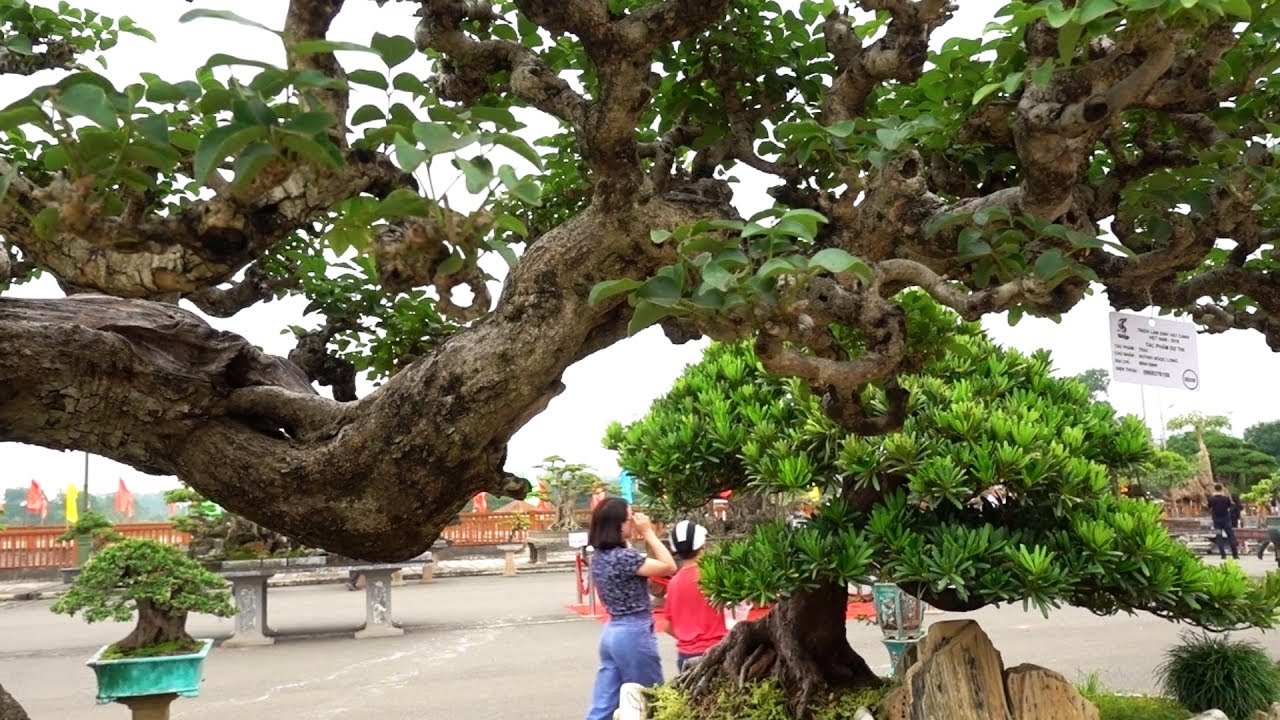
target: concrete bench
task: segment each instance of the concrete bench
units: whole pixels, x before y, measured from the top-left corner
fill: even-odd
[[[275,641],[275,634],[268,625],[267,600],[268,580],[275,575],[314,571],[317,567],[264,567],[252,569],[221,571],[220,575],[230,581],[237,611],[233,634],[222,645],[229,648],[272,645]],[[404,568],[403,564],[358,564],[341,566],[327,565],[322,569],[359,572],[365,576],[366,623],[353,637],[362,639],[403,635],[404,630],[393,623],[391,599],[392,575]]]

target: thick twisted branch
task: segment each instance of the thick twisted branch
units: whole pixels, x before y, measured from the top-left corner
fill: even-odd
[[[862,46],[848,18],[838,12],[828,16],[823,28],[825,42],[836,63],[837,74],[823,103],[822,114],[824,123],[832,124],[862,115],[870,92],[880,82],[892,79],[908,83],[919,78],[927,58],[929,38],[933,30],[947,21],[956,8],[946,0],[858,0],[864,10],[888,10],[892,16],[884,36],[866,48]]]
[[[226,287],[207,287],[183,296],[207,315],[226,318],[233,316],[242,310],[273,297],[277,291],[298,286],[297,278],[290,276],[272,277],[260,265],[255,263],[247,268],[243,279]]]
[[[332,22],[341,10],[344,0],[291,0],[286,18],[283,35],[290,69],[296,71],[313,69],[339,81],[345,80],[346,75],[333,52],[302,54],[296,52],[295,48],[299,42],[325,38]],[[349,102],[349,91],[344,87],[316,89],[315,94],[324,108],[336,118],[339,125],[331,135],[343,145],[346,141],[346,121]]]

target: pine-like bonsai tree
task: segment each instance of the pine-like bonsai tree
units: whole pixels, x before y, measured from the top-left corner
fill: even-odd
[[[148,655],[179,654],[195,650],[199,645],[184,629],[188,613],[196,612],[228,617],[235,613],[225,582],[174,547],[143,539],[127,539],[112,544],[92,558],[74,580],[69,591],[55,602],[51,608],[54,613],[73,615],[79,612],[88,623],[106,620],[125,621],[137,613],[137,625],[128,636],[110,647],[103,658]]]
[[[707,688],[719,673],[746,678],[775,677],[787,688],[800,712],[819,688],[873,683],[877,678],[845,640],[846,584],[872,576],[897,584],[943,610],[970,611],[990,604],[1020,602],[1043,610],[1068,603],[1103,614],[1140,610],[1210,628],[1273,625],[1280,593],[1280,576],[1254,583],[1236,566],[1206,567],[1163,529],[1158,505],[1117,496],[1112,474],[1129,471],[1153,452],[1148,429],[1134,417],[1117,418],[1110,405],[1092,401],[1084,383],[1052,377],[1049,353],[1023,354],[995,346],[974,323],[962,323],[921,296],[898,298],[911,320],[908,349],[922,364],[900,382],[864,391],[859,401],[879,414],[889,405],[885,395],[911,391],[901,432],[877,437],[851,435],[823,413],[822,397],[800,381],[770,378],[743,344],[712,345],[702,362],[690,368],[640,422],[609,428],[606,444],[620,452],[621,465],[640,479],[647,492],[684,507],[698,506],[723,489],[773,494],[822,487],[825,501],[806,525],[794,529],[781,522],[759,526],[746,540],[719,545],[702,564],[702,585],[720,602],[778,603],[762,621],[741,624],[682,681],[692,688]],[[850,334],[841,343],[849,358],[859,357],[860,343]]]

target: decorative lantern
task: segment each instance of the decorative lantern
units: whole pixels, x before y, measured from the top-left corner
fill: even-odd
[[[920,640],[923,635],[923,619],[925,604],[918,598],[902,591],[897,585],[889,583],[875,583],[872,589],[877,624],[882,631],[884,644],[891,656],[890,676],[897,674],[900,661],[906,649]]]

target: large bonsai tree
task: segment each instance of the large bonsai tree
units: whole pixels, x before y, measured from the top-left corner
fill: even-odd
[[[718,677],[752,680],[773,676],[790,692],[800,714],[819,688],[875,683],[874,674],[848,643],[845,631],[846,585],[872,576],[895,583],[943,610],[962,611],[1015,601],[1045,611],[1066,603],[1104,614],[1140,611],[1215,629],[1274,625],[1280,593],[1280,574],[1252,582],[1236,564],[1208,568],[1163,529],[1159,505],[1122,496],[1113,489],[1113,476],[1129,474],[1153,453],[1149,430],[1136,417],[1117,418],[1111,405],[1092,401],[1086,384],[1052,376],[1049,353],[1022,354],[995,346],[973,323],[961,323],[924,297],[901,298],[909,323],[908,356],[930,359],[890,387],[866,389],[859,399],[866,407],[888,409],[894,392],[909,392],[899,432],[872,439],[850,433],[826,414],[827,401],[799,380],[773,378],[745,343],[714,345],[638,423],[611,426],[606,443],[620,452],[620,461],[653,496],[694,507],[723,489],[758,493],[795,492],[819,486],[827,499],[799,530],[779,522],[758,527],[745,541],[723,543],[701,564],[703,588],[722,602],[779,603],[765,619],[740,625],[682,682],[703,691]],[[860,337],[846,334],[840,347],[853,358],[866,351]]]
[[[52,605],[52,612],[71,615],[79,612],[90,623],[108,620],[125,621],[137,615],[136,626],[127,637],[112,646],[114,653],[125,656],[160,647],[174,654],[192,650],[195,642],[186,631],[185,625],[189,612],[197,612],[229,617],[235,613],[226,581],[210,572],[177,548],[142,539],[127,539],[112,544],[91,558],[74,580],[69,590]]]
[[[39,87],[0,112],[0,284],[51,275],[69,295],[58,299],[0,299],[0,440],[95,452],[151,473],[172,473],[221,506],[298,540],[360,558],[401,559],[423,552],[468,499],[481,491],[520,496],[529,484],[503,470],[508,439],[562,390],[561,376],[572,363],[656,321],[676,341],[708,333],[719,339],[754,338],[754,352],[771,373],[798,378],[824,397],[827,415],[854,433],[888,432],[906,417],[909,320],[889,298],[914,285],[971,319],[996,311],[1053,315],[1071,310],[1094,284],[1120,310],[1154,305],[1190,316],[1209,332],[1248,327],[1280,350],[1276,150],[1277,0],[1015,0],[997,9],[983,37],[943,37],[956,6],[940,0],[529,0],[291,0],[283,17],[262,26],[226,10],[192,9],[186,19],[208,25],[209,62],[192,77],[114,78],[95,61],[125,34],[147,35],[136,22],[12,1],[0,5],[0,75],[41,73]],[[307,296],[314,319],[295,328],[298,344],[286,361],[207,324],[187,308],[223,317],[284,293]],[[763,176],[777,205],[745,218],[734,203],[738,168]],[[383,30],[362,43],[336,42],[344,11],[382,15]],[[260,37],[261,57],[240,59],[219,51],[229,31]],[[832,337],[835,324],[861,335],[864,352],[851,358]],[[484,257],[510,262],[495,301]],[[883,408],[859,404],[869,382],[889,384]],[[358,398],[354,379],[363,372],[382,386]],[[148,3],[149,14],[186,8]]]

